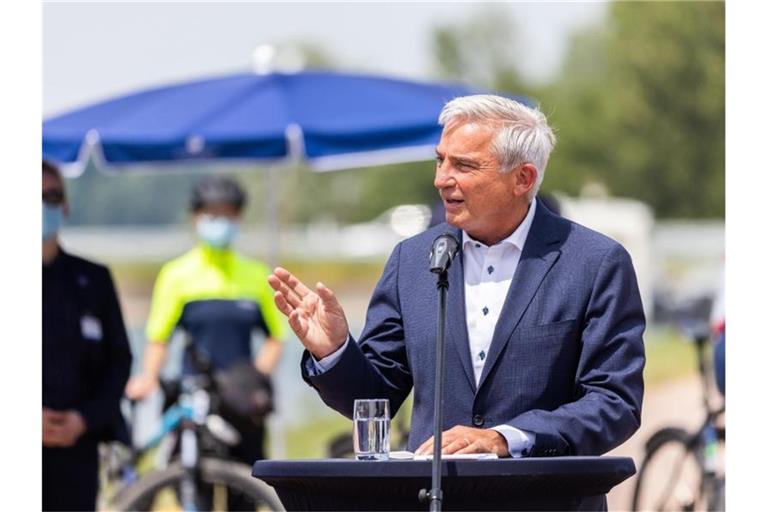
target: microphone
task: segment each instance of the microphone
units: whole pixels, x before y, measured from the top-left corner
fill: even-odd
[[[455,236],[450,233],[444,233],[436,238],[433,242],[429,257],[430,261],[430,271],[437,274],[437,309],[438,317],[435,359],[435,389],[433,427],[432,488],[428,491],[424,488],[419,494],[420,498],[427,497],[430,502],[430,512],[440,512],[442,508],[443,493],[441,488],[442,476],[442,459],[441,454],[443,414],[443,389],[444,355],[447,296],[449,285],[447,271],[459,250],[459,242]]]
[[[442,273],[447,271],[452,261],[456,255],[459,249],[459,242],[453,234],[445,233],[436,238],[433,243],[430,253],[430,271],[434,273]]]

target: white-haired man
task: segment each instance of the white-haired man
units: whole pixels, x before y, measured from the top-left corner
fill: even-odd
[[[401,243],[394,249],[371,300],[364,329],[358,341],[352,339],[343,310],[331,290],[319,283],[313,291],[286,270],[278,267],[269,279],[278,308],[288,316],[290,325],[307,349],[301,363],[303,378],[316,389],[327,404],[350,418],[354,398],[389,398],[395,412],[413,388],[414,397],[409,449],[428,454],[432,449],[436,307],[435,278],[426,264],[431,245],[437,235],[452,231],[462,242],[460,255],[449,271],[448,323],[446,331],[443,453],[493,452],[505,457],[603,454],[628,438],[639,427],[643,387],[644,348],[642,338],[645,322],[634,271],[628,253],[613,240],[553,214],[535,200],[555,138],[542,113],[504,97],[481,95],[458,98],[446,104],[439,119],[444,128],[436,153],[437,163],[434,183],[444,203],[447,222]]]

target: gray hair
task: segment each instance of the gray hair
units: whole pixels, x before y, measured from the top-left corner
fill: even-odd
[[[500,162],[501,167],[500,172],[507,172],[524,163],[533,164],[537,170],[536,182],[530,192],[528,199],[532,200],[540,188],[549,156],[556,142],[555,135],[547,123],[546,117],[539,109],[530,108],[516,101],[496,95],[474,95],[455,98],[445,105],[439,117],[439,125],[445,126],[455,121],[489,124],[501,123],[501,127],[491,144],[491,149]]]

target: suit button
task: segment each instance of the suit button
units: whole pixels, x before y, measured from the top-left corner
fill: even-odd
[[[473,417],[472,422],[476,427],[480,427],[483,426],[484,422],[484,418],[480,415],[478,414]]]

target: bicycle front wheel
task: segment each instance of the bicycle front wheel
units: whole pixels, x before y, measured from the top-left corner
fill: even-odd
[[[639,511],[690,511],[707,510],[707,504],[702,492],[704,475],[702,461],[689,434],[682,429],[666,429],[655,434],[647,444],[646,456],[640,467],[633,495],[632,510]]]
[[[251,476],[251,468],[245,464],[213,458],[201,458],[196,485],[197,489],[196,504],[198,510],[240,510],[263,511],[283,511],[284,509],[274,490],[264,482]],[[164,469],[149,473],[133,484],[117,494],[109,509],[119,511],[145,511],[175,509],[179,509],[181,483],[185,473],[184,469],[178,461]]]

